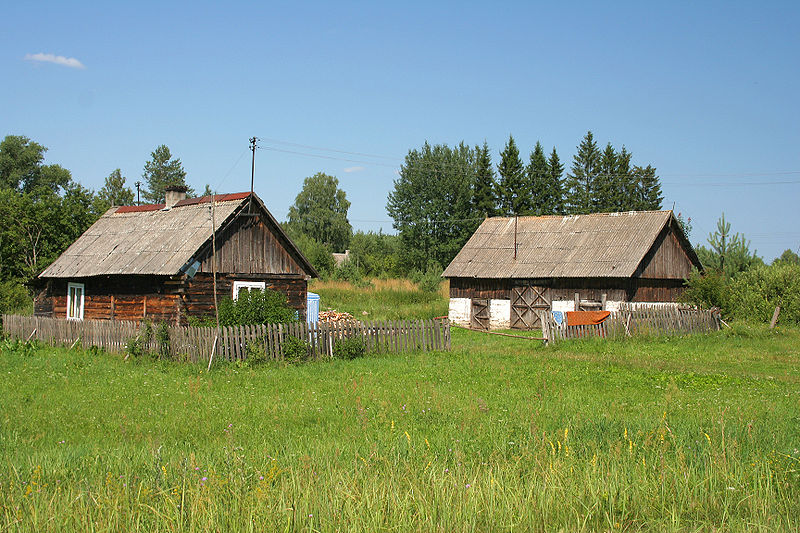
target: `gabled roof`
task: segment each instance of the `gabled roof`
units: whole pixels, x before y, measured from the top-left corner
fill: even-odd
[[[672,225],[679,242],[692,263],[699,268],[701,264],[671,211],[647,211],[641,212],[606,213],[566,216],[518,217],[516,221],[517,255],[514,259],[515,217],[487,217],[445,270],[443,277],[490,278],[572,278],[603,277],[624,278],[633,276],[663,229],[668,225]]]
[[[212,225],[210,208],[211,196],[180,200],[172,208],[166,209],[164,204],[112,207],[88,229],[53,263],[40,274],[39,278],[75,278],[108,275],[174,275],[211,240]],[[215,195],[215,231],[219,232],[244,208],[249,205],[250,192],[231,194]],[[272,224],[285,242],[286,247],[295,253],[302,268],[310,275],[318,275],[313,267],[289,238],[256,195],[254,205]]]

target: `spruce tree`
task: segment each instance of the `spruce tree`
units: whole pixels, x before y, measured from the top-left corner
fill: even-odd
[[[608,143],[602,154],[599,171],[594,186],[593,204],[595,212],[613,212],[618,210],[620,193],[618,185],[617,174],[617,154],[612,145]]]
[[[147,200],[153,203],[163,203],[165,199],[165,188],[172,186],[187,186],[185,181],[186,173],[182,166],[180,159],[172,157],[169,148],[165,145],[159,145],[151,154],[151,160],[147,162],[144,167],[143,177],[147,184],[147,188],[142,192],[142,196]],[[194,190],[187,187],[187,197],[194,196]]]
[[[588,131],[578,147],[578,152],[573,158],[571,171],[566,180],[566,210],[568,214],[584,214],[592,212],[595,204],[594,200],[595,194],[595,182],[600,169],[601,153],[591,131]]]
[[[662,207],[663,197],[659,178],[656,174],[656,169],[650,165],[643,168],[639,167],[641,194],[641,210],[660,210]]]
[[[497,167],[500,178],[498,184],[498,193],[499,205],[502,215],[511,216],[526,212],[530,209],[530,192],[525,186],[525,168],[512,135],[501,154],[501,160]]]
[[[637,178],[634,174],[631,168],[631,160],[632,154],[623,146],[622,150],[617,154],[616,167],[615,171],[617,176],[617,204],[615,210],[620,212],[636,210],[638,192],[637,191]]]
[[[564,204],[564,194],[562,180],[564,168],[554,146],[548,161],[547,180],[547,188],[550,200],[548,206],[543,214],[556,214],[560,215],[565,213]]]
[[[530,209],[525,213],[519,214],[530,214],[538,216],[545,214],[551,209],[550,205],[552,201],[548,187],[548,164],[541,143],[537,141],[533,152],[531,152],[529,164],[526,169],[528,188],[530,192]]]
[[[495,216],[497,212],[497,201],[495,197],[496,185],[488,144],[485,141],[482,148],[476,146],[476,152],[477,164],[475,188],[473,198],[474,211],[481,216],[490,217]]]

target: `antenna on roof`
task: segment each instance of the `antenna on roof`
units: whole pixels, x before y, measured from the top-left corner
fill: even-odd
[[[248,211],[250,213],[252,213],[252,209],[254,188],[254,176],[255,160],[255,156],[257,145],[258,138],[254,136],[249,139],[250,143],[250,148],[252,152],[251,178],[250,201]]]

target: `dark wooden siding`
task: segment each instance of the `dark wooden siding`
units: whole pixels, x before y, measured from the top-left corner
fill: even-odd
[[[672,228],[668,225],[659,235],[651,249],[643,260],[637,272],[637,277],[655,279],[675,279],[682,280],[688,278],[692,267],[692,262],[680,244]]]
[[[307,282],[303,276],[297,275],[284,275],[254,274],[250,275],[242,274],[220,274],[217,279],[217,297],[219,302],[226,298],[232,298],[233,281],[265,281],[265,287],[287,294],[288,306],[298,311],[300,318],[305,319],[306,314]],[[199,273],[191,280],[186,281],[182,288],[174,289],[182,293],[182,307],[186,316],[209,317],[214,315],[213,300],[213,280],[210,274]]]
[[[571,278],[514,280],[494,279],[450,278],[450,298],[473,298],[510,299],[510,287],[529,285],[549,287],[551,300],[573,300],[576,291],[582,300],[600,301],[604,293],[609,301],[668,302],[676,301],[680,294],[685,290],[682,279],[675,280],[630,278]]]
[[[149,320],[185,324],[189,316],[202,317],[213,316],[213,283],[211,274],[198,273],[194,279],[142,276],[115,276],[70,280],[50,280],[46,288],[37,295],[34,305],[35,316],[66,318],[66,298],[68,281],[84,283],[84,319]],[[267,287],[286,294],[289,306],[298,311],[298,316],[304,319],[306,311],[307,283],[305,276],[296,274],[285,275],[253,274],[219,274],[217,282],[218,301],[232,296],[233,280],[264,281]]]
[[[271,230],[267,222],[258,216],[239,215],[216,239],[218,273],[233,273],[258,274],[271,273],[286,274],[290,273],[305,274],[298,257],[288,251],[288,245],[275,231]],[[210,250],[206,249],[199,272],[212,273]]]
[[[67,282],[72,281],[84,284],[84,319],[100,319],[139,320],[145,318],[157,321],[177,322],[179,314],[179,295],[170,293],[164,284],[167,278],[150,276],[109,276],[103,277],[69,280],[54,279],[48,281],[47,288],[36,297],[34,308],[36,316],[49,316],[57,318],[66,318]]]

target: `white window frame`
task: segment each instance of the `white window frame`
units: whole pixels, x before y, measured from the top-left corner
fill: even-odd
[[[255,289],[263,291],[266,289],[266,281],[234,281],[233,283],[232,296],[233,300],[237,300],[240,290],[245,289],[249,291]]]
[[[66,318],[72,320],[83,320],[84,316],[84,309],[85,287],[84,283],[79,283],[69,282],[67,285],[67,295]],[[73,307],[73,297],[72,295],[73,289],[80,291],[80,301],[78,307],[78,316],[71,316],[71,311]]]

